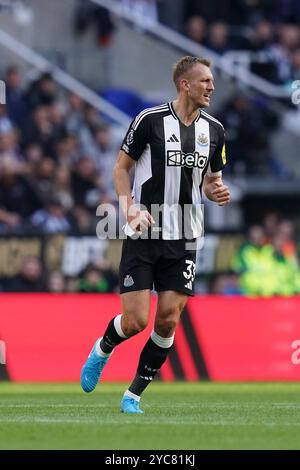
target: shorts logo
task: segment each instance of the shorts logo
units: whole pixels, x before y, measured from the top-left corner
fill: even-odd
[[[167,151],[167,166],[184,166],[190,168],[194,167],[203,169],[205,167],[208,157],[200,155],[199,152],[190,153],[186,153],[179,151]]]
[[[194,278],[195,280],[195,264],[194,262],[189,260],[185,260],[186,265],[187,263],[187,267],[186,271],[183,271],[183,275],[188,281],[186,285],[185,283],[185,287],[191,290],[192,290],[193,284]]]
[[[132,276],[128,275],[127,274],[124,280],[124,287],[131,287],[134,283]]]
[[[128,134],[127,137],[126,141],[128,145],[131,145],[133,143],[134,137],[134,131],[135,130],[131,129]]]
[[[203,147],[208,146],[208,137],[204,134],[202,133],[198,136],[197,141],[198,145],[203,146]]]

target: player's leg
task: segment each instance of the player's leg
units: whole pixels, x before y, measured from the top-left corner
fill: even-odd
[[[148,340],[141,353],[136,375],[133,381],[125,393],[121,403],[121,411],[128,413],[140,413],[139,405],[140,397],[142,393],[153,379],[164,363],[173,344],[174,340],[175,330],[180,318],[181,313],[187,301],[187,294],[175,291],[164,291],[158,293],[158,302],[154,328]]]
[[[189,295],[193,295],[193,285],[195,274],[195,262],[196,254],[195,250],[186,249],[186,245],[184,240],[175,240],[173,241],[163,241],[159,248],[160,252],[160,256],[154,267],[154,281],[155,287],[158,292],[158,303],[154,329],[141,354],[139,362],[136,376],[125,395],[130,395],[135,404],[135,408],[139,410],[139,401],[141,394],[153,379],[153,378],[165,361],[174,341],[174,333],[182,311]],[[138,412],[132,407],[125,409],[123,397],[121,408],[126,412]]]
[[[121,294],[123,314],[115,317],[110,321],[102,337],[96,341],[88,358],[82,369],[81,376],[81,386],[85,392],[90,392],[94,390],[100,378],[102,371],[108,360],[114,348],[132,336],[140,332],[147,326],[150,312],[150,289],[138,291]]]
[[[84,391],[89,392],[95,389],[100,377],[101,373],[113,350],[116,346],[143,329],[147,324],[149,316],[150,304],[150,294],[153,284],[153,277],[151,260],[147,243],[147,240],[138,240],[126,239],[123,243],[122,254],[119,271],[121,299],[123,310],[123,314],[115,317],[110,321],[102,337],[97,340],[85,364],[82,369],[81,378],[81,384]]]

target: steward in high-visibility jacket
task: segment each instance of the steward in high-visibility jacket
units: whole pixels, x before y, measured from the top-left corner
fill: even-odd
[[[250,296],[267,296],[277,295],[290,296],[300,292],[300,276],[299,267],[296,259],[292,257],[288,258],[276,251],[274,247],[269,244],[261,246],[250,242],[246,242],[235,255],[232,263],[232,267],[234,271],[240,274],[240,283],[243,293]]]

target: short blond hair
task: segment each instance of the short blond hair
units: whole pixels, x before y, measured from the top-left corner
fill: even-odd
[[[179,91],[179,82],[182,77],[186,75],[189,70],[195,65],[197,64],[201,64],[206,66],[210,68],[212,64],[211,60],[206,58],[202,58],[190,56],[186,56],[182,58],[179,61],[173,65],[173,80],[175,84],[177,91]]]

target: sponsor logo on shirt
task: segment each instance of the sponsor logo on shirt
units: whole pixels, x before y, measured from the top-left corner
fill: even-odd
[[[184,166],[190,168],[194,167],[203,169],[207,162],[207,156],[200,155],[199,152],[186,153],[179,151],[167,151],[167,166]]]

